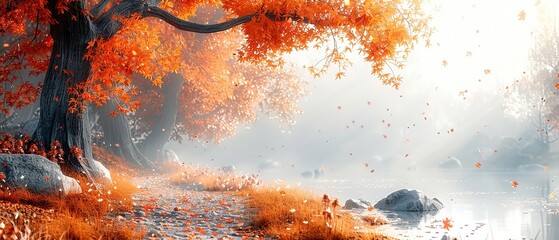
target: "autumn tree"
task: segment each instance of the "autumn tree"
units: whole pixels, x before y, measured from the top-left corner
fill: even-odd
[[[384,83],[398,88],[401,78],[391,72],[387,67],[402,67],[405,58],[418,40],[428,35],[427,17],[423,14],[419,0],[363,1],[305,1],[289,0],[267,1],[220,1],[216,0],[198,1],[160,1],[124,0],[118,1],[102,0],[95,2],[80,0],[39,0],[35,1],[3,0],[0,9],[0,33],[8,39],[2,49],[0,79],[2,83],[19,84],[11,90],[1,89],[1,98],[10,106],[24,106],[40,93],[40,120],[33,138],[48,147],[54,141],[60,141],[71,167],[94,177],[100,172],[91,161],[91,144],[88,114],[84,109],[88,104],[102,105],[109,99],[117,99],[119,112],[128,113],[137,109],[140,105],[131,98],[137,91],[132,84],[133,75],[140,75],[156,86],[162,86],[164,75],[181,71],[181,53],[190,46],[172,38],[162,39],[166,28],[174,28],[181,31],[203,33],[216,33],[239,26],[243,39],[236,54],[238,61],[271,66],[281,66],[283,54],[312,47],[324,50],[327,57],[323,67],[308,69],[313,73],[321,75],[329,65],[337,65],[340,78],[349,63],[345,53],[358,50],[372,66],[372,73]],[[224,21],[216,24],[195,23],[185,20],[193,15],[198,7],[208,5],[221,8],[226,15]],[[16,73],[25,68],[32,74],[46,73],[42,86],[32,85]],[[69,155],[71,147],[80,147],[83,151],[83,157]],[[155,19],[164,27],[154,28],[148,23],[148,19]],[[124,51],[117,46],[128,46]]]
[[[522,119],[529,120],[535,128],[540,142],[547,148],[550,143],[559,140],[559,91],[556,85],[557,79],[559,72],[559,35],[554,27],[547,26],[540,29],[535,35],[534,45],[531,50],[530,57],[530,65],[527,71],[507,89],[507,95],[506,108],[509,113]]]

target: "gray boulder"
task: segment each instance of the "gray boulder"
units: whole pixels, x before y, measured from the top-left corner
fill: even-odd
[[[355,200],[357,199],[348,199],[345,203],[343,209],[349,210],[354,209],[366,209],[373,206],[372,205],[370,202],[362,199]]]
[[[282,165],[279,162],[271,160],[272,159],[267,159],[267,160],[261,163],[257,166],[258,170],[266,170],[271,169],[278,168]]]
[[[322,168],[318,168],[320,169],[315,169],[314,172],[314,178],[317,179],[324,178],[325,172],[326,171]]]
[[[451,157],[443,161],[438,164],[438,167],[444,169],[460,169],[462,168],[462,164],[461,161],[454,157]]]
[[[382,199],[374,205],[375,208],[384,210],[399,211],[417,212],[430,211],[437,211],[443,208],[445,206],[436,198],[429,198],[423,193],[419,191],[415,190],[401,189],[390,194],[385,198]]]
[[[314,175],[313,172],[309,171],[305,171],[301,173],[301,177],[306,178],[313,178]]]
[[[111,175],[109,170],[100,162],[95,160],[90,160],[89,162],[88,160],[90,167],[90,172],[93,178],[98,181],[111,183],[112,181]]]
[[[228,166],[224,166],[218,169],[221,171],[225,173],[231,173],[235,172],[235,168],[236,169],[234,165],[230,165]]]
[[[162,155],[163,153],[163,160],[165,161],[169,161],[173,162],[180,163],[180,159],[176,153],[173,150],[169,149],[164,149]]]
[[[546,167],[540,164],[524,164],[526,165],[522,165],[517,168],[519,171],[526,172],[542,172],[546,170]]]
[[[0,154],[0,171],[6,177],[0,183],[0,185],[6,185],[10,188],[24,188],[34,193],[51,194],[68,194],[81,193],[81,188],[76,180],[63,174],[59,166],[55,163],[39,155],[15,154]]]

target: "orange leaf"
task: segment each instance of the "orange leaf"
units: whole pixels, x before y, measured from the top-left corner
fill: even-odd
[[[512,181],[511,184],[511,186],[515,188],[518,187],[518,182],[516,181]]]
[[[447,230],[448,230],[452,227],[454,226],[451,223],[451,219],[447,218],[446,217],[443,221],[443,228]]]
[[[518,17],[519,21],[524,21],[526,17],[526,12],[523,10],[522,10],[518,13]]]
[[[482,165],[480,162],[476,162],[478,163],[475,163],[475,165],[477,168],[481,168],[481,164]]]

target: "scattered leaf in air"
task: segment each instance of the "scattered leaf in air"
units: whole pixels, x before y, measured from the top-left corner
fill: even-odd
[[[365,163],[365,167],[368,168],[368,166],[369,168],[368,163]]]
[[[447,60],[443,60],[442,63],[442,64],[445,68],[446,66],[447,68],[448,62]]]
[[[374,209],[374,207],[370,206],[366,209],[369,211],[373,211]]]
[[[5,168],[7,166],[7,162],[5,160],[3,163],[2,161],[2,166]]]
[[[477,168],[481,168],[481,164],[482,165],[480,162],[476,162],[478,163],[475,163],[475,165]]]
[[[406,159],[409,155],[410,154],[405,154]]]
[[[47,183],[50,179],[50,176],[45,176],[45,180]]]
[[[518,187],[518,182],[516,181],[512,181],[511,184],[511,186],[515,188]]]
[[[3,46],[4,48],[8,48],[9,46],[9,44],[8,43],[4,43]]]
[[[370,173],[374,173],[375,170],[373,168],[370,172]]]
[[[518,13],[518,17],[519,21],[524,21],[526,17],[526,12],[523,10],[522,10]]]
[[[491,72],[491,70],[489,69],[484,69],[484,73],[486,74],[490,74]]]
[[[337,110],[341,110],[342,107],[340,106],[336,107],[339,109]]]
[[[451,223],[451,219],[447,218],[446,217],[443,221],[443,228],[447,230],[448,230],[454,226]]]

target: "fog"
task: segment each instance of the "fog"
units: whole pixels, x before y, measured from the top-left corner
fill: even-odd
[[[167,144],[181,157],[184,162],[214,167],[234,165],[243,172],[260,172],[271,179],[297,176],[304,171],[322,169],[329,175],[340,175],[374,171],[407,171],[421,169],[436,169],[442,161],[455,157],[461,161],[464,169],[474,168],[474,163],[490,159],[490,155],[498,152],[503,138],[516,139],[518,147],[525,147],[537,138],[536,129],[525,119],[518,119],[506,113],[504,107],[506,89],[529,69],[529,53],[534,41],[533,33],[542,22],[550,20],[549,13],[557,5],[552,1],[434,1],[429,3],[427,8],[433,18],[432,23],[436,30],[431,39],[431,47],[425,47],[423,43],[418,44],[408,60],[406,67],[398,72],[405,78],[399,90],[383,85],[371,75],[369,66],[356,55],[353,66],[342,80],[334,80],[334,72],[313,80],[301,66],[317,63],[319,52],[300,52],[288,57],[299,67],[301,77],[309,80],[308,90],[310,94],[300,102],[300,108],[305,113],[296,117],[297,123],[289,128],[282,128],[278,122],[261,115],[255,123],[240,127],[235,136],[218,144],[193,142]],[[519,16],[522,11],[526,14],[522,21]],[[263,170],[274,167],[275,171]],[[557,147],[551,144],[552,151]],[[498,166],[508,167],[506,163]]]

